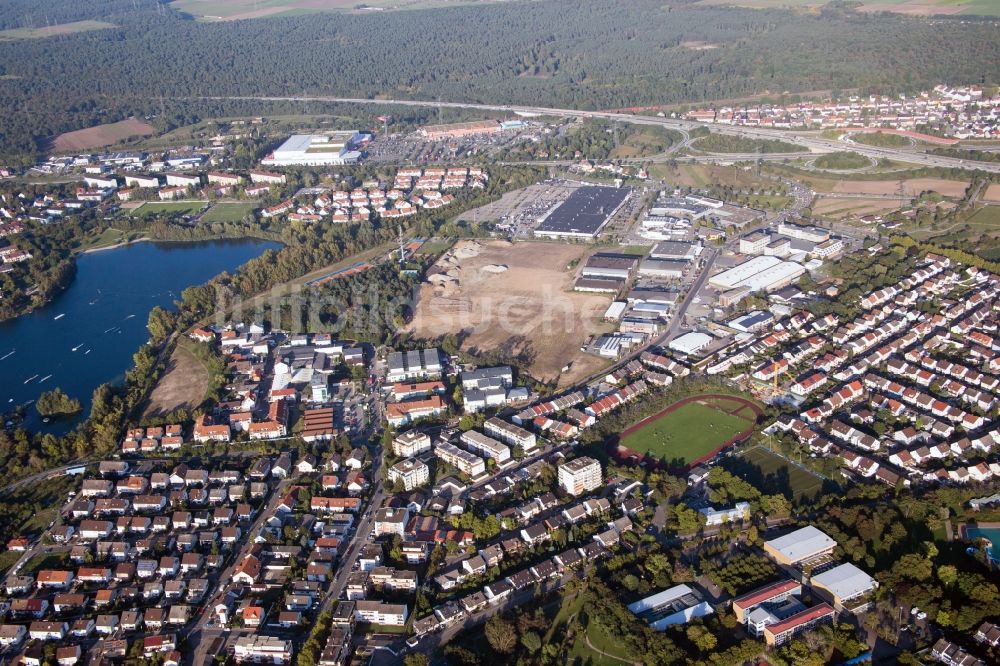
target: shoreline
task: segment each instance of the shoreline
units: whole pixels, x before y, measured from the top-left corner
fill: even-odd
[[[105,251],[115,249],[142,242],[150,242],[154,239],[144,236],[143,237],[132,240],[121,241],[117,243],[110,245],[86,249],[79,252],[81,255]]]

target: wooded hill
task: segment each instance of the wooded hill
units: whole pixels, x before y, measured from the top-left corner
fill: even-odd
[[[940,83],[994,83],[1000,79],[1000,45],[994,24],[975,18],[922,20],[900,16],[863,14],[832,5],[815,14],[702,6],[659,0],[549,0],[358,15],[324,14],[201,24],[152,0],[100,0],[83,4],[51,0],[15,0],[0,7],[0,27],[23,27],[27,15],[35,25],[96,18],[119,27],[76,34],[0,42],[0,159],[35,151],[41,139],[61,132],[134,115],[182,116],[187,119],[232,113],[234,105],[224,101],[184,99],[204,96],[317,94],[533,104],[587,108],[608,108],[749,96],[756,94],[853,88],[883,92],[923,89]],[[256,113],[272,113],[275,106],[254,103]],[[712,44],[718,48],[687,48],[694,43]]]

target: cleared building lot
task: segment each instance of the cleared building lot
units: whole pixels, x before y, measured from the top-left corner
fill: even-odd
[[[611,295],[573,292],[574,267],[590,250],[585,246],[543,242],[461,241],[431,268],[421,289],[414,318],[406,330],[419,339],[436,339],[447,334],[460,335],[463,350],[474,352],[501,349],[521,358],[521,364],[535,378],[547,381],[557,378],[564,384],[582,378],[606,365],[606,361],[579,351],[589,336],[610,330],[602,318],[612,300]],[[565,374],[559,371],[566,365],[572,366]]]

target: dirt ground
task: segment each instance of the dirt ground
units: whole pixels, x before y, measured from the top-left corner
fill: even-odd
[[[962,197],[969,184],[969,181],[956,181],[937,178],[916,178],[902,181],[907,196],[913,196],[928,190],[932,190],[949,197]],[[854,193],[878,195],[894,195],[899,193],[899,180],[872,181],[850,180],[838,180],[831,191],[838,193]]]
[[[166,415],[178,409],[193,409],[201,404],[209,387],[209,375],[207,370],[193,353],[186,348],[183,342],[175,347],[167,366],[167,370],[153,391],[143,417],[148,418],[159,415]]]
[[[989,186],[982,196],[983,201],[1000,203],[1000,184],[993,183]]]
[[[112,145],[124,139],[135,136],[147,136],[155,133],[155,129],[150,125],[135,118],[130,118],[126,120],[61,134],[52,143],[52,152],[73,152],[92,148]]]
[[[532,376],[543,381],[559,380],[560,384],[572,383],[605,366],[607,361],[582,353],[579,349],[590,335],[609,330],[601,318],[611,301],[611,296],[570,291],[578,262],[590,251],[585,246],[554,243],[528,242],[512,244],[505,241],[461,241],[432,267],[421,290],[415,316],[407,330],[419,339],[435,339],[450,333],[459,336],[463,350],[471,352],[500,349],[522,357],[524,366]],[[560,376],[560,369],[571,364],[570,370]]]

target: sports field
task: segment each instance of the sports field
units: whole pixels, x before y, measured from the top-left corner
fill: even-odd
[[[784,457],[765,448],[758,446],[746,451],[740,455],[726,458],[721,465],[729,471],[745,479],[763,492],[770,494],[780,493],[799,501],[815,497],[823,488],[824,483],[829,481],[791,462]]]
[[[638,454],[644,454],[659,460],[666,460],[669,466],[678,467],[692,464],[712,455],[719,449],[753,428],[758,407],[743,399],[720,396],[698,396],[677,402],[658,414],[642,421],[623,432],[618,444]]]

